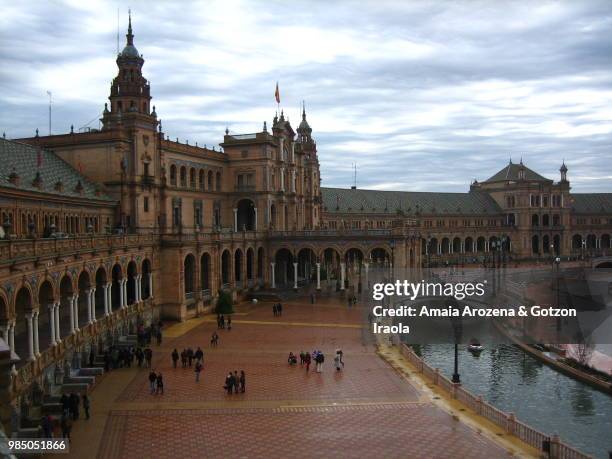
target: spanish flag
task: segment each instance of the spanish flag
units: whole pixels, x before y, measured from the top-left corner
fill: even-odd
[[[275,99],[278,105],[280,102],[280,94],[279,90],[278,81],[276,84],[275,95]]]

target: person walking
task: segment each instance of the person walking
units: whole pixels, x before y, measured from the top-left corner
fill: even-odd
[[[202,370],[202,364],[200,360],[196,360],[195,367],[195,382],[199,382],[200,374]]]
[[[342,368],[344,368],[343,353],[344,352],[340,349],[338,349],[337,348],[336,353],[339,358],[339,363],[341,364]]]
[[[228,331],[231,331],[232,325],[231,326],[232,321],[231,316],[228,316],[227,321],[227,327]]]
[[[322,371],[324,360],[324,355],[322,352],[318,351],[315,358],[316,366],[316,371],[317,373],[321,373]]]
[[[225,385],[224,387],[226,390],[228,395],[232,395],[233,377],[231,370],[226,377],[225,381]]]
[[[88,396],[86,395],[88,394],[84,394],[82,398],[83,408],[85,412],[85,419],[88,420],[90,419],[90,401]]]
[[[163,395],[164,393],[164,386],[162,373],[161,372],[157,374],[156,379],[156,393],[159,394]]]
[[[72,426],[72,421],[69,416],[64,413],[61,418],[61,423],[62,437],[65,438],[70,439],[70,435]]]
[[[245,393],[246,387],[246,379],[244,370],[241,370],[239,382],[240,384],[240,391],[241,393]]]
[[[52,430],[53,432],[51,417],[47,414],[46,414],[42,417],[41,422],[41,427],[43,431],[43,434],[44,438],[51,438],[53,437]]]
[[[162,332],[161,328],[158,328],[157,331],[156,335],[157,341],[157,345],[160,346],[162,342]]]
[[[139,368],[141,368],[143,363],[144,358],[144,354],[141,348],[138,348],[135,353],[135,355],[137,362]]]
[[[203,362],[204,353],[203,352],[200,347],[198,347],[194,355],[196,361],[200,361]]]
[[[157,376],[154,370],[149,373],[150,390],[150,394],[154,394],[156,390],[156,384]]]
[[[280,303],[278,303],[277,308],[277,312],[279,316],[282,316],[282,304]]]
[[[172,353],[172,358],[173,366],[176,370],[179,357],[179,355],[177,349],[175,348]]]
[[[305,353],[304,360],[306,367],[306,371],[309,372],[309,368],[311,363],[311,356],[309,353]]]
[[[211,337],[211,347],[217,347],[218,341],[218,335],[216,331],[214,331]]]
[[[193,349],[189,347],[187,350],[188,365],[191,369],[194,356],[194,352]]]
[[[221,327],[219,328],[224,329],[225,327],[225,319],[224,315],[221,315],[220,319],[220,323]]]
[[[341,369],[341,363],[340,356],[337,352],[334,358],[334,364],[337,371],[340,371]]]
[[[239,377],[238,372],[236,369],[234,372],[234,386],[235,394],[238,394],[239,390],[239,385],[240,381]]]
[[[186,368],[187,366],[187,352],[185,348],[184,348],[180,355],[181,357],[182,368]]]
[[[273,306],[273,314],[275,318],[277,315],[277,305],[276,302]]]

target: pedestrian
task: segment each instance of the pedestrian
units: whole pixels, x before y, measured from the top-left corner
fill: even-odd
[[[301,351],[300,352],[300,365],[302,366],[304,364],[305,360],[305,354],[303,350]]]
[[[90,401],[87,395],[88,394],[84,394],[82,400],[86,418],[84,419],[89,420],[90,418]]]
[[[228,395],[232,395],[233,377],[231,370],[226,377],[225,382],[224,389],[226,390]]]
[[[246,381],[245,374],[244,370],[241,370],[239,382],[240,384],[240,389],[241,393],[245,393],[246,387]]]
[[[273,306],[273,314],[276,318],[277,314],[277,306],[276,302]]]
[[[187,366],[187,353],[186,349],[183,349],[182,353],[181,351],[181,358],[182,368],[186,368]]]
[[[239,390],[239,383],[240,379],[239,378],[238,372],[236,369],[234,372],[233,378],[234,376],[234,388],[235,394],[238,394]]]
[[[76,393],[72,392],[69,397],[70,401],[70,409],[71,415],[73,420],[78,420],[79,416],[79,412],[80,398]]]
[[[157,340],[157,344],[158,346],[161,345],[162,341],[162,333],[161,328],[158,328],[156,335]]]
[[[153,394],[155,393],[156,389],[156,384],[157,376],[155,372],[155,371],[152,370],[149,374],[150,389],[150,393]]]
[[[304,359],[306,367],[306,371],[309,372],[309,368],[311,363],[311,356],[309,353],[305,353]]]
[[[224,315],[221,315],[220,319],[220,323],[221,327],[219,328],[224,329],[225,327],[225,319]]]
[[[227,321],[227,327],[228,331],[231,331],[231,325],[232,321],[231,316],[228,316]]]
[[[70,435],[72,426],[72,421],[69,416],[68,416],[64,413],[61,418],[61,422],[62,436],[64,438],[70,439]]]
[[[173,366],[176,370],[177,367],[177,363],[179,358],[179,355],[177,349],[175,348],[172,353],[172,358]]]
[[[204,353],[203,352],[200,347],[198,347],[194,355],[196,362],[198,361],[203,362]]]
[[[202,364],[200,360],[197,360],[195,364],[195,382],[199,382],[200,373],[202,370]]]
[[[62,412],[67,415],[68,415],[70,408],[70,400],[67,394],[63,393],[60,399],[60,401],[62,405]]]
[[[214,331],[211,338],[211,347],[217,347],[218,341],[218,335],[216,331]]]
[[[344,352],[340,349],[337,349],[336,352],[337,356],[338,354],[340,364],[342,365],[342,368],[344,368],[343,353]]]
[[[44,438],[51,438],[53,437],[52,430],[52,422],[50,417],[47,413],[42,417],[41,422],[41,427],[43,431],[43,434]]]
[[[164,393],[164,386],[162,374],[161,372],[157,374],[156,381],[156,392],[157,394],[161,393],[162,396]]]
[[[334,364],[337,371],[339,371],[341,370],[341,366],[340,355],[337,353],[334,358]]]
[[[321,373],[322,371],[324,360],[324,354],[321,352],[319,350],[315,358],[316,365],[316,369],[317,373]]]
[[[144,358],[144,354],[142,349],[140,348],[139,347],[136,351],[136,359],[138,363],[138,367],[141,369]]]
[[[192,367],[192,363],[194,356],[194,351],[189,347],[187,351],[188,362],[188,366],[191,368]]]
[[[279,316],[282,316],[282,304],[280,303],[278,303],[277,308],[277,312]]]

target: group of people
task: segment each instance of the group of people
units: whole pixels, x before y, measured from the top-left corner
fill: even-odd
[[[279,302],[280,303],[275,303],[273,306],[273,314],[275,317],[278,316],[282,316],[282,312],[283,308],[282,304]]]
[[[197,350],[194,352],[192,348],[183,349],[183,350],[180,354],[181,363],[183,368],[192,368],[194,365],[195,377],[195,381],[199,383],[200,374],[203,369],[204,358],[204,354],[201,348],[197,346]],[[179,358],[179,354],[177,349],[175,348],[171,355],[174,368],[177,368]]]
[[[229,372],[225,379],[225,385],[223,386],[229,396],[233,393],[237,394],[239,393],[244,393],[246,389],[246,382],[245,373],[242,369],[239,376],[237,369],[233,372],[235,373]]]
[[[232,320],[230,315],[227,316],[227,320],[223,314],[218,314],[217,317],[217,328],[219,329],[223,329],[227,328],[229,332],[230,330],[231,332],[232,324]]]
[[[163,376],[161,372],[157,373],[153,369],[149,374],[150,392],[153,396],[158,394],[163,395],[164,393],[164,387]]]
[[[123,368],[130,368],[135,359],[140,369],[143,365],[147,368],[151,368],[151,362],[153,353],[150,347],[146,347],[143,351],[141,347],[135,348],[132,346],[125,347],[111,346],[104,352],[103,358],[104,360],[104,369],[106,373],[112,369]]]
[[[157,340],[157,345],[161,345],[162,341],[162,332],[163,324],[161,320],[157,324],[153,324],[149,327],[145,327],[142,323],[138,325],[137,329],[137,333],[138,345],[142,347],[150,345],[153,337]]]
[[[312,361],[314,361],[316,365],[316,372],[321,374],[325,357],[322,351],[318,350],[314,350],[311,354],[307,352],[301,351],[299,355],[300,357],[300,365],[306,367],[306,371],[308,372]],[[336,349],[334,360],[334,365],[337,371],[339,371],[344,368],[343,353],[342,349]],[[290,351],[288,358],[289,365],[292,366],[297,364],[297,357]]]

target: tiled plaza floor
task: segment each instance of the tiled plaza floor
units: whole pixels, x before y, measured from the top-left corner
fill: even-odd
[[[493,458],[510,456],[504,449],[435,406],[375,353],[375,349],[361,329],[363,309],[350,310],[341,299],[322,301],[316,305],[297,301],[285,306],[282,317],[273,317],[270,304],[242,305],[234,317],[232,331],[219,330],[220,345],[212,350],[208,344],[217,324],[213,316],[180,334],[181,325],[175,325],[160,347],[154,345],[153,367],[164,374],[165,395],[149,395],[147,369],[128,369],[112,371],[92,393],[94,415],[91,421],[76,422],[70,456],[108,458],[154,457],[160,458],[221,457],[271,458],[292,457]],[[172,368],[170,353],[175,347],[180,351],[186,346],[203,347],[205,364],[200,382],[196,384],[193,369]],[[321,349],[327,356],[323,373],[307,372],[301,366],[290,367],[286,361],[289,350],[298,353],[302,350]],[[247,377],[246,394],[226,395],[222,387],[228,370],[245,370]],[[343,348],[346,364],[344,371],[338,373],[333,370],[333,353],[336,348]]]

